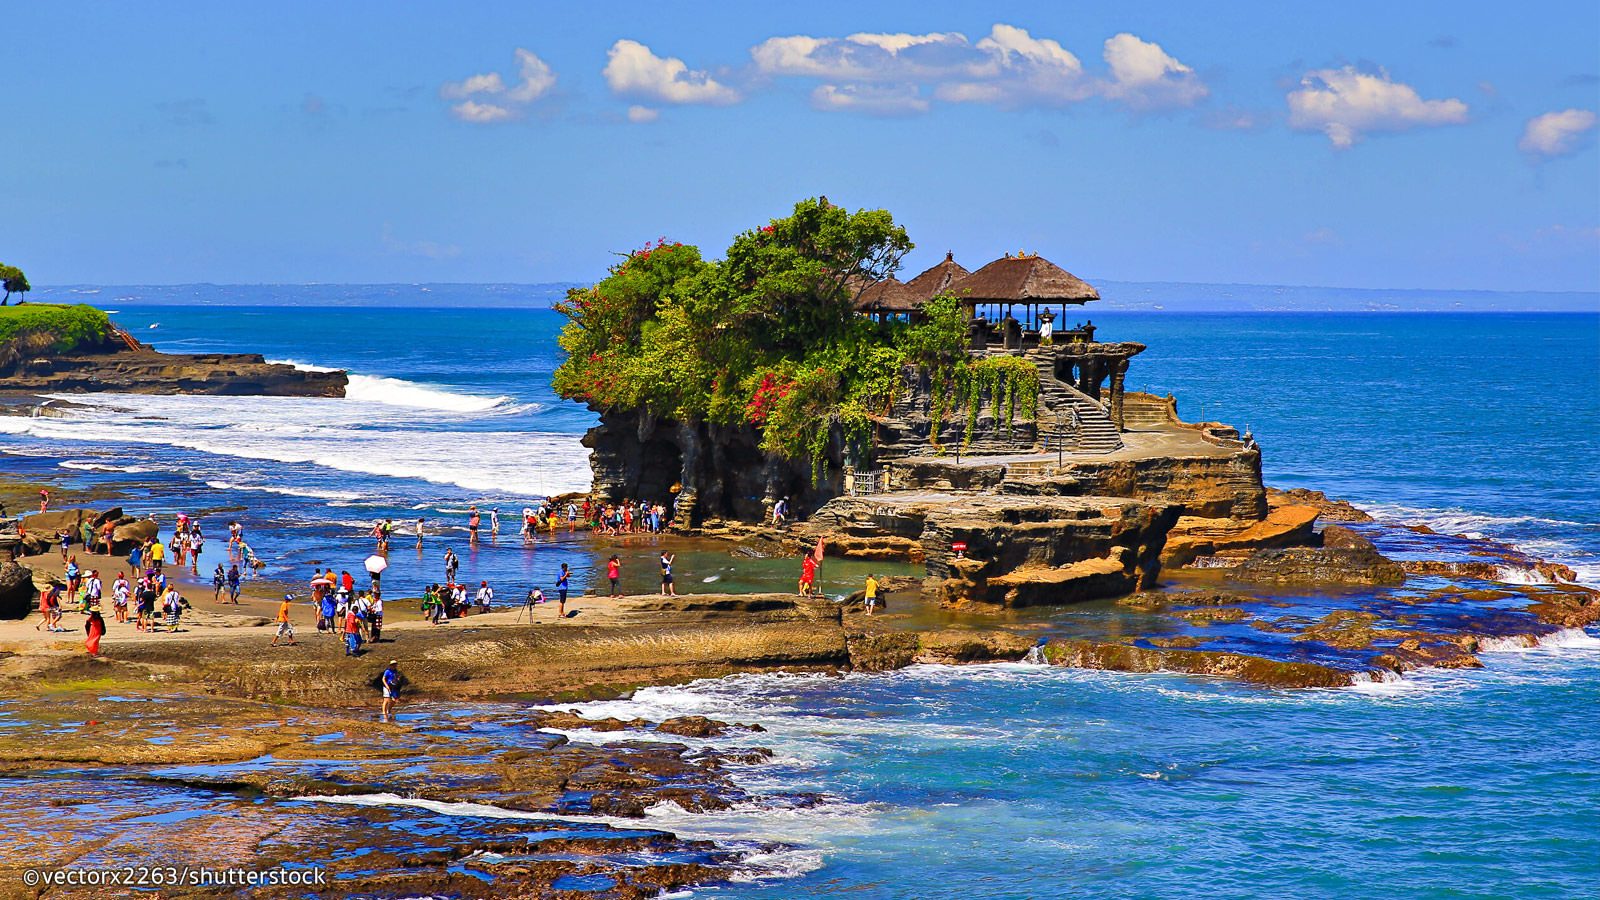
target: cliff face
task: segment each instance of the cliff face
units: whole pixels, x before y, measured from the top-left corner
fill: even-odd
[[[786,460],[761,450],[759,433],[751,426],[729,427],[664,419],[639,411],[610,411],[601,414],[601,422],[584,436],[583,444],[590,448],[595,494],[614,501],[629,499],[675,504],[677,521],[696,527],[708,519],[760,520],[777,500],[786,496],[797,510],[811,509],[839,493],[840,485],[837,462],[829,466],[828,477],[821,485],[812,485],[808,464]]]
[[[268,363],[257,354],[212,354],[190,355],[163,354],[143,347],[137,350],[127,349],[36,356],[22,360],[0,380],[0,390],[39,393],[119,392],[150,394],[185,394],[324,397],[343,397],[348,381],[346,372],[307,372],[285,364]]]

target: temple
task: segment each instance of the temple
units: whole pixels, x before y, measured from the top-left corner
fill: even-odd
[[[1129,361],[1146,349],[1140,342],[1102,340],[1094,323],[1073,309],[1100,298],[1096,288],[1040,255],[1019,252],[970,271],[950,256],[906,282],[893,277],[852,284],[855,311],[877,321],[924,322],[934,298],[953,297],[963,311],[968,361],[960,388],[924,366],[905,364],[892,403],[871,416],[870,440],[851,440],[834,424],[821,469],[765,450],[755,428],[662,419],[642,410],[608,410],[588,435],[597,495],[609,499],[672,496],[678,527],[710,534],[826,543],[830,554],[875,559],[900,558],[925,562],[928,586],[951,604],[1024,606],[1117,595],[1151,586],[1164,564],[1182,566],[1201,556],[1307,540],[1315,514],[1273,512],[1261,479],[1260,452],[1251,436],[1221,423],[1181,421],[1174,398],[1126,390]],[[802,521],[782,532],[761,528],[780,499]]]
[[[1064,328],[1070,309],[1100,298],[1097,289],[1038,254],[1005,255],[972,273],[946,254],[945,259],[905,283],[891,277],[862,286],[855,302],[858,312],[875,320],[900,319],[914,323],[923,320],[922,308],[936,296],[947,294],[959,299],[966,314],[970,352],[974,357],[1015,356],[1034,364],[1040,372],[1039,404],[1030,427],[1008,429],[1008,435],[951,435],[970,453],[1013,453],[1045,450],[1089,454],[1110,452],[1124,447],[1121,435],[1126,425],[1125,380],[1129,359],[1146,349],[1136,342],[1102,342],[1095,340],[1096,327],[1090,319]],[[945,446],[945,437],[930,426],[922,441],[906,443],[891,423],[879,457],[894,458]],[[913,404],[896,409],[896,417],[909,420],[932,414],[931,397],[923,396],[920,410],[913,390]]]

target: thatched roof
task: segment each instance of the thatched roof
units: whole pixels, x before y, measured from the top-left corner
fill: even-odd
[[[953,260],[953,254],[948,252],[945,259],[916,276],[906,283],[911,292],[923,302],[943,292],[954,282],[971,274],[968,270]]]
[[[855,304],[856,310],[868,312],[908,313],[920,307],[926,300],[917,298],[906,285],[891,275],[866,287],[857,297]]]
[[[992,262],[949,286],[950,291],[966,303],[1083,303],[1100,298],[1096,288],[1036,254],[1028,256],[1007,256]]]

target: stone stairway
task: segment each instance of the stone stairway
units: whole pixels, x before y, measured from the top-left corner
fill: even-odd
[[[1058,444],[1057,421],[1061,421],[1067,453],[1104,454],[1122,449],[1124,445],[1117,428],[1105,410],[1094,399],[1054,377],[1054,354],[1034,352],[1027,355],[1040,371],[1040,385],[1037,423],[1038,431],[1038,444],[1042,450],[1054,450]],[[1077,429],[1073,428],[1072,410],[1077,412]]]

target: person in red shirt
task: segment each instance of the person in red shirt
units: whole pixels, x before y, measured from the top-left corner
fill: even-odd
[[[352,604],[348,610],[345,617],[343,629],[346,641],[346,656],[357,656],[360,643],[360,621]]]
[[[619,587],[620,575],[620,561],[617,555],[612,555],[607,563],[607,575],[610,585],[610,596],[614,597],[621,596]]]

